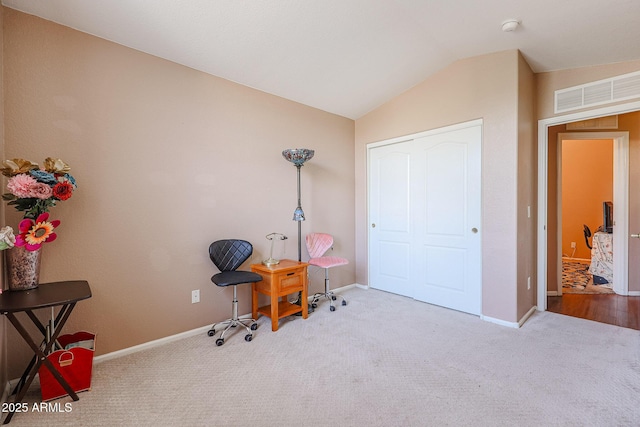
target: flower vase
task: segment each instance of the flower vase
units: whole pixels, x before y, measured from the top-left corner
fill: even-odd
[[[41,248],[35,251],[30,251],[22,247],[16,246],[5,251],[6,254],[5,263],[6,261],[8,289],[12,291],[28,290],[38,287],[39,281],[39,275],[41,260]]]

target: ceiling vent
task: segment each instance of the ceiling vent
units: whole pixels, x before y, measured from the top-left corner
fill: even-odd
[[[627,100],[636,98],[640,98],[640,71],[615,77],[555,91],[555,113],[560,113],[595,106]]]

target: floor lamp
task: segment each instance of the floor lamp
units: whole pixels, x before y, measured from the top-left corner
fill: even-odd
[[[314,156],[314,150],[306,149],[287,149],[282,152],[284,158],[294,164],[297,169],[297,206],[293,215],[293,221],[298,222],[298,261],[301,262],[301,223],[305,220],[305,216],[301,206],[300,170],[304,163],[309,160]],[[298,294],[298,299],[295,303],[301,306],[301,293]]]

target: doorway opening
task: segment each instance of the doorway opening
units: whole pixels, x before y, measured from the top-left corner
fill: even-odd
[[[544,300],[547,296],[557,296],[562,295],[562,254],[566,252],[562,246],[562,202],[563,198],[562,189],[562,151],[563,141],[573,140],[580,144],[587,140],[613,140],[612,166],[613,174],[613,189],[612,193],[603,192],[599,198],[608,199],[598,202],[610,201],[617,208],[613,210],[615,227],[609,240],[611,256],[612,272],[611,276],[616,276],[612,287],[616,294],[623,295],[628,295],[628,235],[629,139],[629,133],[625,131],[607,132],[587,132],[563,133],[561,127],[556,127],[548,132],[554,137],[549,139],[549,153],[547,159],[547,163],[552,166],[548,169],[557,173],[550,173],[546,188],[548,195],[547,205],[548,227],[546,233],[549,242],[545,256],[547,261],[547,284]],[[580,214],[586,209],[581,205]],[[575,241],[577,247],[577,237]]]
[[[614,155],[614,139],[572,139],[576,135],[561,133],[558,137],[558,210],[558,244],[561,263],[558,280],[557,297],[566,294],[613,294],[613,272],[612,227],[608,228],[605,223],[609,221],[613,199]]]
[[[632,113],[640,111],[640,102],[632,102],[613,106],[539,120],[538,125],[538,222],[537,239],[538,243],[537,254],[537,309],[543,311],[547,310],[547,292],[554,290],[549,288],[549,282],[556,286],[556,276],[557,266],[549,263],[549,252],[558,251],[555,243],[557,228],[556,218],[550,218],[549,203],[553,201],[549,188],[549,163],[550,141],[549,132],[555,126],[573,122],[618,114]],[[620,266],[627,266],[629,242],[628,204],[614,209],[615,221],[617,225],[614,238],[614,245],[621,245],[620,251],[614,246],[614,255],[619,254],[625,261],[621,263],[614,261],[615,268],[622,270],[618,275],[625,282],[613,286],[623,286],[625,289],[616,289],[616,293],[635,296],[640,295],[636,284],[630,293],[628,286],[628,269]],[[628,176],[622,181],[614,175],[614,185],[621,184],[621,193],[628,196],[629,192],[629,181]],[[628,165],[628,157],[618,156],[613,162]],[[624,136],[616,136],[614,145],[623,143]],[[618,190],[614,190],[614,199],[617,199]],[[623,214],[621,219],[616,217]],[[615,239],[619,234],[620,238]]]

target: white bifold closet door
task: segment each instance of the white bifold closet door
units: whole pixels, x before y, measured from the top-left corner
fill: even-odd
[[[369,285],[374,288],[412,297],[418,300],[478,315],[481,311],[481,153],[482,126],[478,124],[465,128],[431,133],[414,139],[369,148]]]

